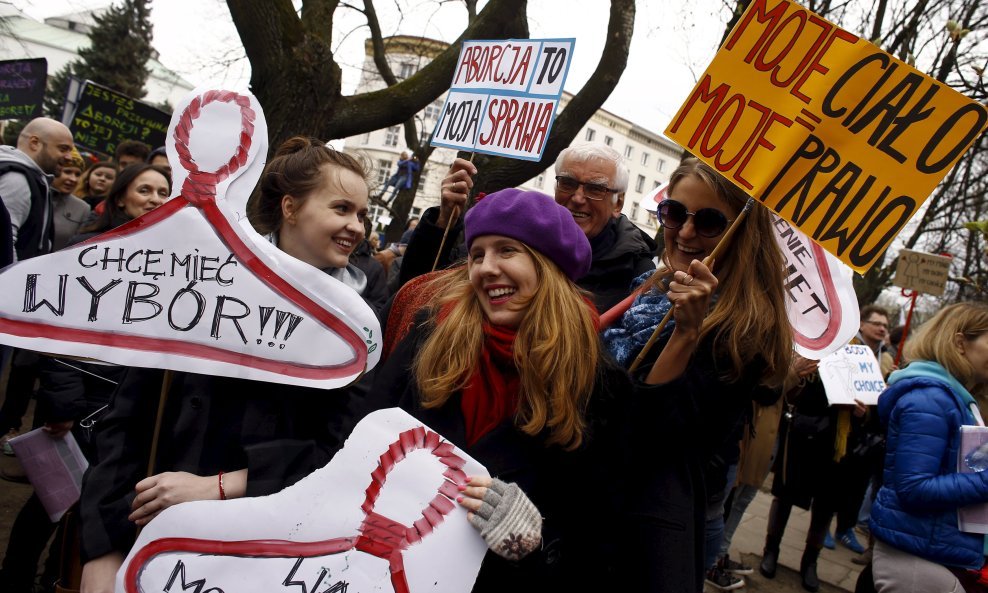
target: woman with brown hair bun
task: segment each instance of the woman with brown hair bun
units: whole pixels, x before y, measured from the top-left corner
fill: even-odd
[[[114,578],[139,529],[169,506],[185,501],[267,495],[278,492],[326,464],[343,442],[342,430],[353,398],[363,391],[358,385],[331,392],[325,390],[182,372],[172,373],[153,476],[145,477],[157,405],[163,382],[163,370],[131,368],[123,378],[95,437],[99,460],[86,474],[80,505],[82,523],[83,593],[107,593],[113,590]],[[325,271],[360,292],[363,275],[348,265],[349,252],[363,239],[369,192],[361,165],[354,158],[329,148],[316,139],[296,137],[285,142],[265,167],[260,184],[261,194],[251,218],[255,228],[286,253]],[[154,170],[150,165],[133,165],[121,172],[121,178],[142,167]]]

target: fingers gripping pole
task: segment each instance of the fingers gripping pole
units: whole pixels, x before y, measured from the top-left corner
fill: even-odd
[[[712,266],[730,244],[734,235],[754,205],[754,198],[749,198],[744,207],[732,224],[724,234],[710,255],[703,259],[704,265]],[[635,359],[628,371],[632,373],[636,371],[673,315],[674,307],[671,307],[665,315]]]

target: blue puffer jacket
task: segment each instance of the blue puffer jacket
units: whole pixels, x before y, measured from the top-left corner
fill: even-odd
[[[917,361],[890,376],[888,389],[879,397],[878,410],[882,421],[888,428],[884,483],[872,508],[870,525],[872,533],[880,540],[906,552],[943,565],[977,569],[984,563],[984,536],[958,531],[957,507],[988,501],[988,472],[964,474],[956,472],[961,426],[976,424],[972,411],[973,397],[941,365],[927,361]]]

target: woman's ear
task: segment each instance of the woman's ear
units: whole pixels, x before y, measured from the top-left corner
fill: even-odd
[[[295,224],[298,206],[298,202],[290,195],[285,194],[283,197],[281,202],[282,220],[286,223]]]
[[[958,350],[961,355],[965,355],[965,348],[966,338],[964,334],[960,332],[956,332],[953,337],[953,341]]]

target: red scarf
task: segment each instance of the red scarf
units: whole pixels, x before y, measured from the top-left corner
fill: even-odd
[[[462,392],[461,407],[465,422],[467,445],[472,446],[484,435],[516,413],[518,402],[519,377],[513,358],[513,345],[516,335],[516,330],[495,326],[485,322],[483,328],[485,338],[476,369]]]

